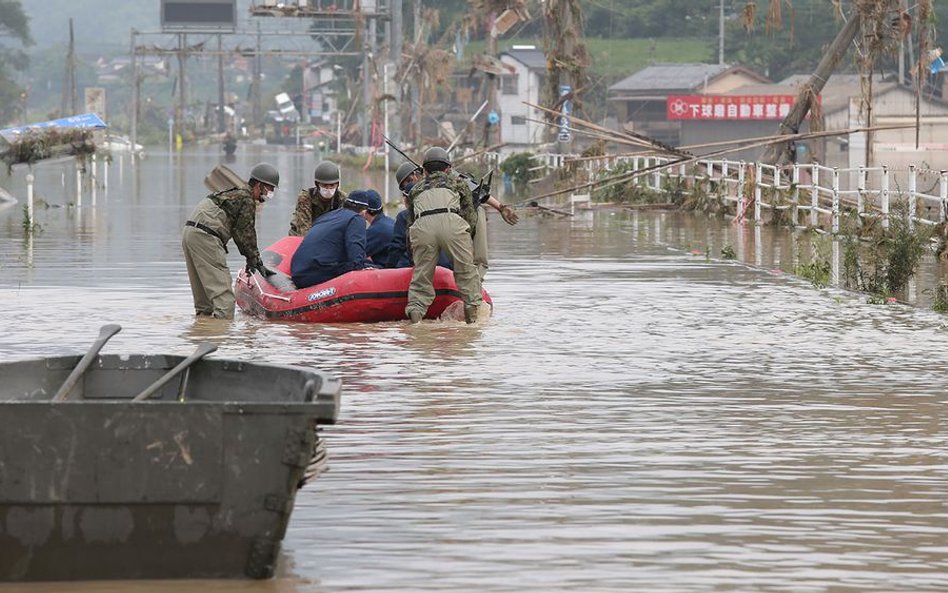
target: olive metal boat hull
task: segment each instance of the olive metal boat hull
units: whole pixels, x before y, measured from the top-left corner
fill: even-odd
[[[180,362],[183,356],[99,356],[64,402],[50,401],[79,358],[71,356],[0,364],[0,581],[189,578],[267,578],[273,575],[298,488],[317,448],[317,425],[334,423],[339,409],[340,381],[330,376],[304,368],[212,359],[200,360],[145,401],[130,400]]]

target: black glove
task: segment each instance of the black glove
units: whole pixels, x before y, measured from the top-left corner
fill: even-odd
[[[248,264],[246,268],[247,275],[252,275],[256,271],[260,273],[265,278],[270,276],[275,275],[276,272],[268,268],[261,263],[253,267]]]

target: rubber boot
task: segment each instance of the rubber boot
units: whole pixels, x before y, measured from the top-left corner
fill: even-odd
[[[472,324],[476,322],[478,317],[478,305],[465,305],[464,310],[464,315],[466,324]]]

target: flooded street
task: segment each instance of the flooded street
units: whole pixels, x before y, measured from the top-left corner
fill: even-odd
[[[22,202],[0,209],[0,297],[3,303],[0,357],[7,360],[85,351],[106,322],[124,327],[102,351],[189,354],[199,340],[213,341],[220,349],[212,356],[308,366],[336,373],[344,379],[340,423],[324,430],[332,469],[299,492],[284,546],[279,578],[263,582],[138,582],[0,585],[0,592],[204,593],[499,592],[932,592],[948,590],[948,427],[940,422],[948,385],[945,317],[923,307],[867,305],[865,295],[815,287],[788,274],[797,251],[789,234],[685,214],[602,210],[564,219],[524,216],[515,228],[490,215],[491,268],[485,284],[496,306],[491,320],[471,327],[456,323],[318,325],[266,322],[237,313],[235,321],[195,320],[180,244],[182,223],[205,191],[201,179],[220,159],[212,147],[175,156],[153,153],[137,169],[117,158],[92,208],[88,191],[81,207],[37,208],[39,231],[31,241],[23,231],[24,170],[0,183]],[[248,146],[230,166],[243,175],[258,160],[270,160],[284,175],[280,190],[258,216],[261,248],[285,235],[298,189],[311,181],[315,155],[289,152],[254,154]],[[67,163],[35,168],[37,195],[53,206],[73,202],[74,167]],[[343,190],[382,183],[381,174],[343,169]],[[739,261],[717,259],[724,244],[734,246]],[[232,246],[231,271],[244,263]]]

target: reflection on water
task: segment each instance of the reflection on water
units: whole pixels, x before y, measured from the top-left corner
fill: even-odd
[[[41,211],[42,230],[28,249],[18,208],[0,210],[3,319],[0,355],[8,359],[84,350],[107,321],[124,325],[105,351],[190,353],[196,341],[211,340],[222,348],[214,356],[313,366],[338,373],[345,379],[340,424],[325,429],[331,470],[301,491],[284,546],[282,576],[266,583],[220,582],[68,584],[68,591],[146,592],[159,591],[337,592],[342,591],[668,591],[942,591],[948,589],[946,428],[938,421],[946,398],[943,317],[920,307],[867,305],[862,295],[814,287],[786,273],[806,250],[790,234],[675,213],[599,211],[568,220],[533,217],[512,228],[491,217],[492,266],[486,282],[496,306],[492,320],[472,328],[460,323],[317,325],[266,322],[240,315],[232,322],[194,319],[180,249],[180,225],[202,192],[201,180],[218,156],[191,152],[185,159],[150,158],[139,168],[112,175],[95,208],[55,208]],[[267,155],[289,179],[260,215],[261,245],[278,239],[287,227],[295,189],[308,181],[315,158],[291,153]],[[63,585],[17,585],[0,591],[63,591]],[[718,259],[723,245],[731,245],[745,264]],[[258,155],[241,155],[234,169],[247,170]]]

